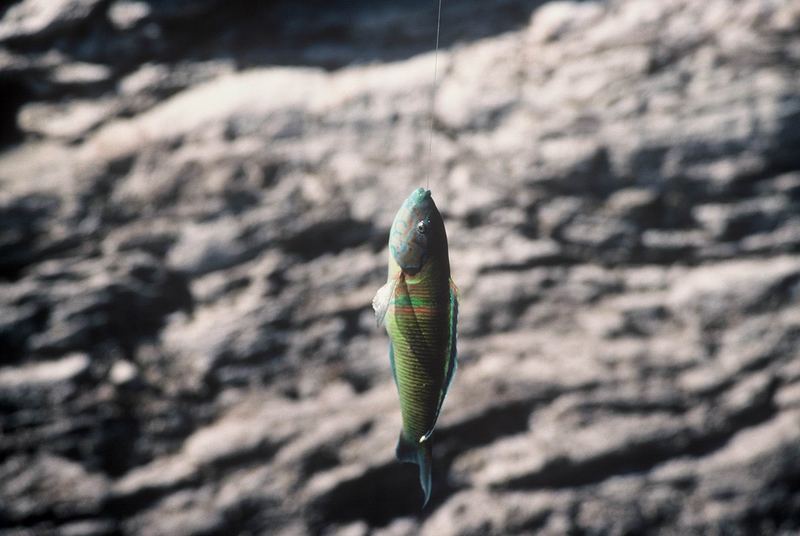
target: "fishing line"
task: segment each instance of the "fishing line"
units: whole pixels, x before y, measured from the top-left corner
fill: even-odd
[[[438,10],[436,32],[434,63],[434,69],[433,86],[431,91],[430,106],[430,122],[428,156],[428,167],[426,175],[426,189],[430,190],[430,176],[433,165],[432,154],[432,146],[434,126],[434,119],[435,101],[437,89],[438,61],[438,54],[440,34],[440,30],[442,6],[442,0],[438,0]]]

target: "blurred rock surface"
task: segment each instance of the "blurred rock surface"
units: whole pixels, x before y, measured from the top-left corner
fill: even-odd
[[[446,3],[432,159],[426,159],[432,70],[432,11],[426,2],[287,2],[19,0],[0,11],[0,87],[7,97],[0,112],[0,331],[0,534],[376,534],[790,534],[800,531],[800,64],[800,8],[792,0],[549,2],[518,1]],[[369,301],[385,276],[386,235],[398,203],[424,181],[429,163],[431,186],[448,226],[454,279],[460,287],[460,370],[435,435],[434,495],[423,512],[415,470],[393,459],[400,414],[386,356],[386,336],[375,326]]]

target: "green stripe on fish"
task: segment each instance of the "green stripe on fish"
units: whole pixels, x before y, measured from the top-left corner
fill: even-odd
[[[390,361],[399,396],[402,418],[402,428],[396,449],[397,459],[418,464],[420,483],[425,497],[423,506],[429,501],[431,492],[431,436],[457,367],[456,347],[458,302],[456,287],[450,278],[449,256],[444,222],[428,190],[420,188],[414,191],[403,204],[394,219],[389,238],[389,262],[387,282],[376,294],[373,304],[379,324],[384,324],[390,338]]]

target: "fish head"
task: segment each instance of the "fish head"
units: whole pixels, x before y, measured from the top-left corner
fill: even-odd
[[[443,245],[446,253],[446,239],[443,221],[429,190],[418,188],[406,199],[396,215],[390,232],[389,247],[392,257],[404,272],[411,275],[418,273],[434,252],[439,250]]]

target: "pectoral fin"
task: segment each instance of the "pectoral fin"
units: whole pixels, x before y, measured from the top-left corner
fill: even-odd
[[[377,325],[379,326],[384,324],[386,315],[393,296],[397,285],[397,279],[391,279],[377,291],[372,301],[372,306],[375,312]]]

